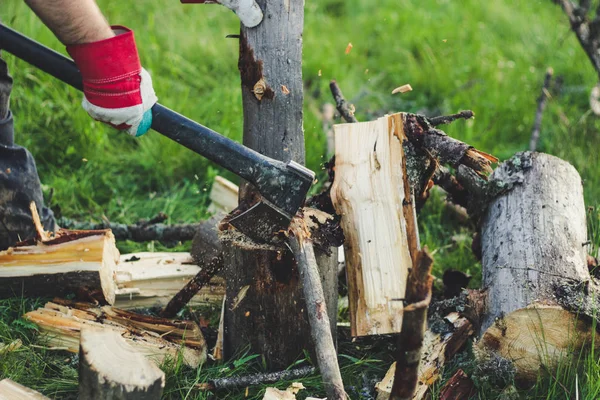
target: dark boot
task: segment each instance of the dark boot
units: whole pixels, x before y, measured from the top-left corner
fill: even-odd
[[[0,251],[20,241],[35,237],[35,230],[30,209],[30,203],[35,201],[42,224],[47,231],[55,231],[56,225],[53,213],[49,208],[44,207],[41,186],[33,156],[24,148],[14,144],[13,117],[8,108],[8,104],[12,83],[4,62],[0,57],[0,112],[6,112],[5,118],[0,118]]]

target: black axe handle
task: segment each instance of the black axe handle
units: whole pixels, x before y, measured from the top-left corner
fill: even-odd
[[[274,204],[291,215],[294,215],[303,202],[310,185],[306,189],[305,193],[290,193],[288,185],[294,180],[298,180],[297,186],[302,188],[299,192],[304,190],[305,182],[314,180],[314,173],[307,169],[290,168],[283,162],[269,158],[228,138],[157,103],[152,108],[153,120],[151,125],[152,129],[225,168],[256,186],[261,194]],[[0,48],[10,53],[62,81],[81,91],[83,87],[80,72],[73,61],[57,52],[5,26],[0,23]],[[287,184],[277,188],[277,177],[281,177]],[[292,199],[288,196],[302,197]]]

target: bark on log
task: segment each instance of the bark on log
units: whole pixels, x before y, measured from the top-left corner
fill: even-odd
[[[347,399],[337,359],[337,355],[332,332],[336,327],[330,325],[326,301],[313,248],[309,230],[300,218],[295,218],[289,230],[289,242],[295,257],[302,283],[303,291],[306,303],[312,338],[315,348],[316,359],[328,399],[342,400]]]
[[[50,400],[49,398],[36,391],[21,385],[9,379],[4,379],[0,381],[0,400]]]
[[[114,279],[116,264],[119,258],[119,253],[116,247],[114,237],[109,230],[95,231],[75,231],[59,230],[56,237],[39,243],[26,243],[0,252],[0,298],[27,296],[40,297],[64,296],[74,293],[80,296],[89,296],[104,304],[113,304],[115,300],[116,283]]]
[[[190,253],[180,252],[175,253],[155,252],[143,252],[122,255],[116,267],[116,281],[117,285],[115,307],[122,309],[128,309],[158,307],[163,307],[195,276],[202,270],[191,257]],[[195,306],[220,304],[225,294],[225,280],[221,277],[214,277],[209,284],[204,286],[191,300],[189,304]]]
[[[244,144],[265,155],[286,162],[290,160],[303,164],[305,159],[304,152],[302,67],[302,37],[304,17],[304,3],[300,1],[277,0],[273,1],[262,0],[257,1],[266,18],[257,27],[250,29],[242,26],[240,36],[240,49],[239,68],[241,76],[244,117]],[[281,249],[248,248],[242,241],[228,240],[224,250],[227,285],[227,305],[225,313],[225,353],[227,357],[250,346],[250,352],[263,354],[269,369],[280,370],[292,364],[303,351],[312,347],[299,278],[291,254]],[[245,207],[250,206],[256,197],[255,193],[243,184],[240,188],[240,206]],[[236,296],[241,303],[234,307]]]
[[[488,293],[488,311],[483,320],[482,337],[478,345],[481,359],[485,359],[491,353],[510,360],[516,369],[516,380],[523,384],[536,380],[541,364],[552,370],[561,358],[588,341],[591,333],[585,322],[558,306],[554,288],[564,282],[587,282],[591,279],[588,271],[585,244],[587,239],[586,220],[581,179],[576,170],[567,162],[546,154],[524,152],[517,155],[497,169],[492,176],[490,183],[500,194],[491,201],[482,223],[483,283]]]
[[[110,400],[114,399],[131,400],[160,400],[165,383],[165,376],[158,366],[149,361],[132,347],[115,331],[105,330],[94,328],[85,328],[81,330],[79,369],[79,400]]]
[[[445,384],[440,393],[440,400],[468,400],[477,393],[473,382],[465,373],[461,368]]]
[[[341,224],[346,237],[344,242],[349,293],[349,304],[351,320],[351,332],[353,336],[396,333],[401,331],[403,303],[408,273],[419,246],[416,219],[411,196],[402,144],[405,138],[402,114],[394,114],[371,122],[335,125],[336,145],[336,156],[335,179],[331,192],[332,200],[337,212],[341,217]]]
[[[26,319],[38,325],[40,332],[46,335],[46,343],[51,346],[61,347],[68,351],[75,353],[79,352],[80,333],[83,328],[90,327],[101,329],[112,330],[118,333],[134,348],[158,364],[162,362],[167,358],[176,359],[181,355],[185,364],[193,368],[198,367],[206,360],[206,344],[199,327],[195,323],[188,321],[176,321],[137,314],[107,306],[97,307],[91,304],[55,299],[54,302],[47,303],[45,307],[25,314]]]
[[[469,338],[474,332],[473,327],[467,318],[460,316],[457,312],[452,312],[444,317],[442,321],[438,324],[433,325],[425,332],[423,344],[423,349],[419,366],[418,386],[412,400],[419,400],[426,399],[430,392],[431,387],[440,379],[444,365],[462,348]],[[389,400],[395,376],[396,363],[393,363],[382,381],[375,386],[378,393],[377,400]],[[436,327],[433,329],[435,325],[441,325],[443,328]]]
[[[300,367],[300,368],[268,373],[260,373],[242,376],[235,376],[208,380],[208,383],[198,384],[195,386],[201,390],[223,390],[232,389],[271,383],[275,383],[286,380],[295,380],[315,373],[315,368],[311,366]]]

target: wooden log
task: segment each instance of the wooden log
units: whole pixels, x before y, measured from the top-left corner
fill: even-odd
[[[419,365],[418,384],[414,395],[412,399],[417,400],[426,399],[430,392],[431,386],[440,379],[444,365],[461,349],[474,332],[473,327],[467,318],[461,317],[458,313],[452,312],[444,317],[442,323],[443,329],[428,329],[425,333],[423,343],[423,349],[421,355],[421,361]],[[389,400],[393,384],[396,367],[396,363],[393,363],[382,381],[375,386],[378,393],[377,400]]]
[[[275,383],[287,380],[296,380],[315,373],[315,368],[311,366],[305,366],[303,367],[274,372],[258,373],[250,375],[236,376],[212,379],[205,383],[196,385],[195,387],[201,390],[230,390],[232,389],[271,383]]]
[[[415,214],[407,175],[402,143],[405,139],[402,114],[394,114],[371,122],[342,124],[334,126],[336,139],[335,178],[331,192],[331,197],[336,211],[341,217],[341,224],[346,237],[344,245],[348,282],[352,336],[397,333],[401,331],[402,321],[402,311],[408,273],[419,245]]]
[[[347,399],[338,363],[332,331],[336,327],[330,325],[326,301],[309,231],[302,218],[295,218],[292,222],[289,232],[289,242],[295,257],[302,282],[303,291],[306,303],[311,332],[311,336],[314,343],[317,363],[321,374],[324,386],[328,399],[342,400]]]
[[[27,296],[40,297],[66,296],[72,293],[89,296],[104,304],[114,304],[116,287],[114,275],[119,255],[111,230],[89,231],[77,231],[59,230],[54,237],[37,243],[27,242],[0,252],[0,298]]]
[[[4,379],[0,381],[0,400],[49,400],[49,398],[36,391],[21,385],[9,379]]]
[[[468,400],[477,393],[473,382],[465,373],[462,369],[459,369],[446,383],[442,388],[440,392],[440,400]]]
[[[238,197],[239,189],[237,185],[221,176],[216,176],[213,183],[209,196],[211,203],[208,208],[208,212],[213,213],[229,213],[238,206]]]
[[[55,302],[49,302],[44,307],[25,314],[25,318],[39,326],[41,333],[45,334],[46,343],[51,346],[61,347],[68,351],[76,353],[79,351],[80,333],[84,327],[95,327],[101,329],[116,331],[134,348],[158,364],[168,358],[175,359],[181,355],[185,364],[195,368],[202,364],[206,358],[206,344],[199,327],[191,321],[176,321],[137,314],[107,306],[97,307],[88,303],[80,303],[56,299]]]
[[[491,176],[490,185],[499,192],[490,203],[482,223],[482,251],[483,283],[488,295],[488,309],[483,319],[482,336],[478,346],[480,361],[489,358],[490,354],[510,360],[516,370],[515,380],[524,386],[535,381],[542,365],[552,371],[563,357],[577,352],[578,348],[590,342],[592,333],[590,327],[575,314],[564,310],[557,302],[555,287],[570,282],[590,282],[585,246],[587,238],[586,219],[581,179],[575,168],[565,161],[546,154],[523,152],[504,163]]]
[[[117,285],[115,307],[122,309],[128,309],[158,307],[162,308],[195,276],[200,272],[201,268],[197,265],[190,253],[182,252],[141,252],[121,255],[120,260],[116,267],[116,281]],[[220,304],[225,293],[225,280],[221,277],[213,277],[209,284],[204,286],[188,303],[193,306]]]
[[[133,400],[160,400],[165,383],[165,376],[158,366],[148,360],[131,346],[115,331],[86,327],[81,330],[79,369],[79,400],[110,400],[114,399]]]

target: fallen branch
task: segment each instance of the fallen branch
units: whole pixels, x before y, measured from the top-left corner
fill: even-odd
[[[455,114],[450,114],[452,115],[433,117],[429,118],[429,123],[434,127],[444,124],[448,124],[453,122],[459,119],[469,119],[474,117],[474,112],[470,110],[465,110]]]
[[[543,113],[546,106],[547,101],[550,96],[549,90],[553,74],[553,68],[548,68],[545,75],[544,83],[542,88],[541,93],[538,99],[534,125],[533,128],[530,141],[529,148],[530,151],[536,151],[540,133],[542,118]]]
[[[205,383],[195,385],[196,388],[200,390],[218,390],[240,388],[263,384],[274,383],[287,380],[293,380],[301,378],[311,374],[315,373],[315,368],[311,366],[300,367],[300,368],[268,373],[260,373],[243,376],[236,376],[224,378],[212,379]]]
[[[418,382],[418,372],[424,335],[426,327],[428,305],[431,299],[431,290],[433,278],[430,272],[434,261],[425,247],[417,256],[408,278],[406,294],[406,300],[407,305],[404,309],[404,315],[401,333],[398,342],[396,353],[396,365],[395,376],[390,398],[393,400],[412,399]]]
[[[336,107],[338,111],[345,121],[349,123],[354,123],[358,121],[354,115],[355,110],[353,105],[346,101],[340,88],[335,80],[330,81],[330,89],[334,98],[336,103]]]
[[[58,222],[60,226],[68,229],[85,230],[91,230],[110,229],[117,240],[129,240],[137,242],[154,241],[159,241],[165,243],[174,243],[192,240],[200,224],[186,224],[168,225],[161,223],[156,223],[152,224],[143,222],[131,225],[105,222],[99,223],[81,222],[65,218],[61,218]]]
[[[302,283],[312,337],[314,343],[317,362],[322,377],[327,398],[332,400],[347,399],[337,359],[337,354],[334,343],[323,290],[316,260],[309,231],[303,220],[299,218],[295,218],[290,226],[289,243],[296,260]]]

